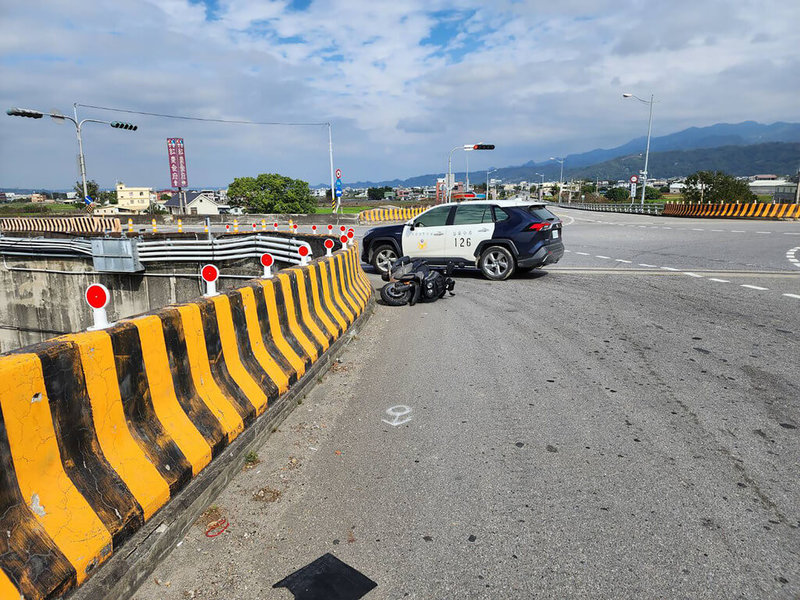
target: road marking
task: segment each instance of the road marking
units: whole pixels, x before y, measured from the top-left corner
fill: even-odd
[[[679,269],[668,267],[666,267],[662,266],[661,269],[671,271],[678,271]]]
[[[725,230],[715,229],[710,230],[713,232],[722,232]]]
[[[643,263],[640,263],[637,265],[643,267],[648,268],[657,268],[657,266]]]
[[[665,226],[661,228],[664,229],[670,230],[673,228]]]
[[[632,263],[632,261],[621,259],[614,259],[618,262],[630,264]]]
[[[704,229],[700,228],[692,228],[692,231],[705,231]]]
[[[383,422],[395,427],[407,423],[412,420],[411,416],[406,416],[413,412],[411,408],[405,405],[397,405],[391,407],[385,411],[392,419],[392,421],[387,421],[386,419],[382,419]]]
[[[783,296],[789,297],[791,298],[800,299],[800,295],[793,294],[789,293],[784,293]]]
[[[703,278],[703,276],[692,272],[683,272],[685,275],[697,278]]]
[[[746,284],[741,284],[740,287],[757,290],[760,291],[768,291],[768,288],[757,286]]]
[[[709,278],[710,281],[718,282],[723,283],[728,283],[731,281],[717,278]]]
[[[745,231],[743,230],[731,230],[731,233],[745,233]]]
[[[576,254],[584,256],[589,256],[589,253],[581,252],[576,252]]]
[[[796,256],[797,253],[800,252],[800,246],[787,250],[786,256],[789,261],[796,267],[800,268],[800,260]]]
[[[598,255],[594,255],[598,258],[605,259],[610,259],[610,257],[606,256]]]
[[[565,253],[569,253],[572,251],[568,249],[565,249],[564,251]]]
[[[755,233],[760,234],[770,234],[773,232],[767,231],[758,231]]]
[[[783,232],[784,235],[800,235],[800,232]]]

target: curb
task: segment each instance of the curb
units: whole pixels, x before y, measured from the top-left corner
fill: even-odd
[[[360,212],[358,215],[358,223],[367,223],[387,221],[404,221],[414,217],[422,213],[428,207],[418,207],[414,208],[375,209]]]

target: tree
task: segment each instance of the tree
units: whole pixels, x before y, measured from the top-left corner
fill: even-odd
[[[92,198],[99,204],[103,204],[107,203],[112,204],[117,204],[118,202],[116,191],[98,191],[96,198]]]
[[[629,188],[625,187],[614,187],[607,190],[605,194],[605,197],[612,202],[621,203],[631,200]]]
[[[171,197],[171,195],[166,193],[162,193],[160,197],[160,200],[164,202],[168,201]]]
[[[248,213],[314,213],[316,209],[316,204],[307,182],[273,173],[262,173],[255,178],[251,177],[236,178],[228,188],[228,196],[232,205],[244,207]]]
[[[645,191],[645,199],[650,200],[654,200],[661,199],[662,195],[660,190],[650,186],[646,186]]]
[[[93,201],[97,201],[99,196],[99,186],[94,180],[90,180],[85,183],[87,183],[87,187],[88,195]],[[83,200],[84,196],[83,184],[82,181],[77,181],[74,187],[74,190],[77,194],[80,199]]]
[[[582,194],[592,194],[596,192],[596,184],[592,182],[593,183],[585,183],[581,185],[580,192]]]
[[[371,200],[383,200],[385,192],[390,192],[394,189],[388,186],[384,186],[382,187],[372,187],[368,188],[368,198]]]
[[[682,192],[684,200],[692,202],[714,203],[729,202],[741,202],[748,203],[756,201],[757,197],[751,192],[747,183],[720,171],[697,171],[685,179],[686,186]]]

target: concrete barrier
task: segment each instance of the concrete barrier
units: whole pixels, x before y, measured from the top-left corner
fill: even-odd
[[[27,217],[5,218],[0,219],[0,228],[4,231],[83,233],[121,232],[121,226],[119,218],[81,216],[83,217]]]
[[[387,221],[404,221],[412,218],[427,210],[427,207],[415,207],[413,208],[379,208],[362,211],[358,216],[359,223],[367,223]]]
[[[0,598],[55,598],[82,584],[129,539],[247,429],[267,416],[272,404],[290,389],[363,314],[372,292],[358,259],[357,245],[306,265],[278,272],[272,279],[251,280],[240,288],[216,296],[166,308],[120,322],[105,330],[66,335],[0,357],[0,531],[7,533],[0,537]]]
[[[663,216],[672,216],[727,218],[757,218],[761,219],[774,218],[800,218],[800,205],[794,204],[774,204],[760,203],[738,204],[727,203],[721,204],[687,204],[669,203],[664,206]]]

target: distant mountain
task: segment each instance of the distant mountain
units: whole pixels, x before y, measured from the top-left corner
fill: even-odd
[[[800,164],[800,143],[786,143],[774,142],[770,143],[747,145],[729,145],[720,147],[650,153],[648,170],[651,178],[668,178],[685,176],[699,170],[722,171],[735,176],[745,176],[763,173],[786,175],[796,173]],[[627,156],[568,171],[570,178],[611,180],[626,179],[631,175],[638,173],[643,166],[643,158],[639,154]]]
[[[718,164],[717,169],[739,175],[748,175],[764,172],[787,174],[797,172],[798,154],[793,159],[786,157],[792,143],[800,143],[800,123],[777,122],[769,125],[749,121],[736,124],[721,123],[705,127],[692,127],[672,134],[651,138],[649,171],[652,177],[674,177],[686,175],[703,168],[697,164]],[[642,169],[646,137],[640,137],[612,149],[598,149],[566,156],[564,166],[564,176],[594,178],[599,167],[611,178],[626,178]],[[559,179],[560,166],[556,161],[529,161],[522,165],[499,168],[491,177],[510,183],[522,181],[536,182],[541,178],[535,173],[543,173],[545,180]],[[434,173],[403,179],[396,179],[376,182],[364,181],[345,183],[350,187],[402,186],[411,187],[434,185],[437,178],[443,177],[445,173]],[[485,180],[486,170],[470,173],[471,180],[477,182]],[[763,146],[756,151],[757,157],[750,151],[741,150],[752,146]],[[458,180],[464,180],[465,174],[461,172],[455,174]],[[683,155],[672,155],[673,151],[688,151]]]

